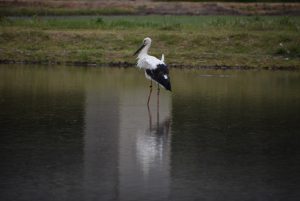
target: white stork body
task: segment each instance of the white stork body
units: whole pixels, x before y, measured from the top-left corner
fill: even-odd
[[[141,68],[145,69],[145,75],[147,79],[151,80],[150,91],[148,98],[148,104],[150,103],[149,102],[152,90],[152,80],[156,82],[159,85],[163,87],[167,90],[171,91],[171,85],[169,75],[169,71],[167,66],[164,62],[164,57],[163,53],[162,56],[161,60],[160,60],[153,56],[149,55],[148,56],[148,51],[151,45],[151,39],[147,37],[143,41],[143,43],[141,47],[136,51],[134,55],[138,54],[137,60],[138,58],[137,65],[140,69]],[[159,94],[159,86],[158,88],[158,96]]]
[[[137,65],[140,69],[141,68],[145,69],[145,77],[150,80],[152,80],[152,79],[147,73],[146,69],[153,70],[155,70],[159,64],[161,64],[165,65],[163,61],[157,59],[156,57],[148,55],[147,53],[146,55],[142,55],[143,57],[138,59]]]
[[[169,72],[167,66],[164,62],[164,55],[162,54],[161,60],[160,60],[153,56],[149,55],[148,56],[148,51],[151,45],[151,39],[149,38],[145,38],[142,45],[135,53],[135,54],[139,53],[137,59],[138,59],[137,63],[137,67],[145,69],[145,75],[147,79],[153,80],[166,89],[171,91],[171,86],[169,76]]]
[[[141,68],[148,69],[156,69],[157,67],[157,65],[161,64],[165,65],[165,63],[161,60],[160,60],[153,56],[151,56],[147,54],[143,54],[138,56],[137,66]]]

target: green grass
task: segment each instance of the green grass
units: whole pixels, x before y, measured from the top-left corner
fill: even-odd
[[[1,17],[0,22],[0,60],[33,61],[76,62],[74,61],[97,63],[124,62],[135,63],[135,58],[131,55],[140,44],[143,38],[148,36],[153,39],[151,53],[159,57],[161,53],[165,54],[167,63],[179,65],[204,66],[224,65],[229,66],[248,66],[257,68],[266,67],[288,67],[292,66],[300,68],[300,17],[283,17],[275,16],[271,17],[263,16],[241,17],[227,16],[101,16],[95,17],[85,17],[43,18],[39,17],[27,18],[11,18]]]
[[[44,29],[142,29],[147,28],[164,30],[168,31],[177,30],[175,31],[210,29],[235,29],[233,30],[244,29],[251,31],[265,31],[269,30],[273,31],[277,30],[296,31],[300,31],[300,17],[294,16],[238,16],[240,17],[232,16],[165,16],[151,15],[149,16],[114,16],[72,17],[44,17],[34,16],[31,18],[22,17],[18,18],[14,18],[0,17],[0,25],[3,27],[27,27],[29,26],[33,28]]]

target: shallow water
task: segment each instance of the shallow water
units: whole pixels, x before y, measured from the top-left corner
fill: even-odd
[[[300,138],[300,72],[185,70],[171,70],[173,92],[161,91],[158,105],[155,87],[152,95],[151,106],[148,111],[146,104],[149,83],[144,77],[143,71],[136,69],[10,66],[0,65],[0,154],[1,158],[0,175],[0,200],[129,200],[291,200],[299,200]]]

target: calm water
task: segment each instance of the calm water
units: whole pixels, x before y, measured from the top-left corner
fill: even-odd
[[[93,68],[10,66],[0,65],[0,200],[10,201],[27,200],[105,200],[135,201],[186,200],[228,200],[232,201],[259,200],[300,200],[300,72],[242,71],[212,71],[171,70],[173,93],[162,90],[158,106],[154,89],[150,110],[146,106],[149,82],[145,79],[143,71],[136,69],[123,69]]]

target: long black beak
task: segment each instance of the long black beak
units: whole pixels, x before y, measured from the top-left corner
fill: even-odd
[[[145,46],[145,44],[142,44],[139,48],[133,55],[134,56],[140,52]]]

